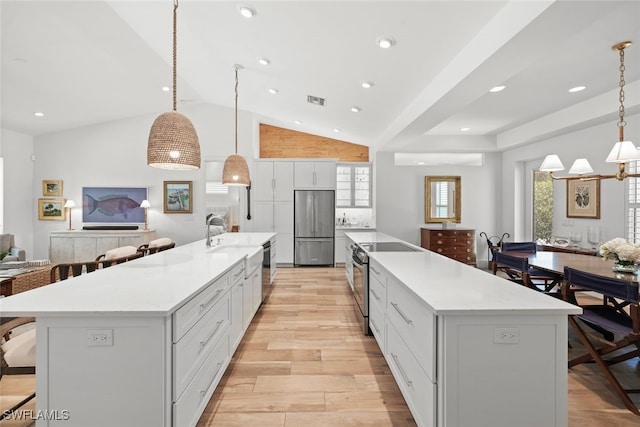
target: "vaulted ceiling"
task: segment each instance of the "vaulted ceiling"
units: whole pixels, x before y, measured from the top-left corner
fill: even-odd
[[[245,67],[239,73],[239,109],[254,113],[260,122],[370,146],[375,150],[424,152],[501,150],[585,126],[610,121],[614,130],[618,109],[619,57],[610,46],[627,39],[636,43],[626,50],[626,114],[640,112],[640,2],[632,1],[259,1],[245,2],[258,13],[248,20],[239,13],[240,2],[180,0],[178,10],[178,111],[202,103],[234,107],[234,63]],[[1,127],[35,136],[127,117],[158,114],[171,109],[171,93],[160,89],[172,85],[172,1],[19,1],[1,1]],[[383,50],[375,43],[380,37],[393,37],[395,45]],[[308,95],[325,99],[324,107],[307,102]],[[587,89],[572,94],[567,90],[581,84]],[[488,92],[495,85],[507,86],[499,93]],[[374,83],[368,90],[361,87],[363,80]],[[268,58],[270,65],[260,65],[257,58]]]

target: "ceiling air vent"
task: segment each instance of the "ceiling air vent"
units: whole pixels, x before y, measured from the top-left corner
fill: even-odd
[[[326,99],[318,97],[309,95],[307,97],[307,101],[312,104],[320,106],[324,106],[325,104],[325,100]]]

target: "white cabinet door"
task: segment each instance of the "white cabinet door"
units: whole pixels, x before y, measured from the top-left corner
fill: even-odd
[[[314,188],[315,184],[315,180],[314,171],[315,171],[314,162],[305,162],[297,161],[294,166],[294,170],[295,174],[294,179],[294,184],[296,188]]]
[[[231,355],[235,351],[243,335],[243,291],[244,283],[243,281],[231,287],[231,293],[230,297],[231,301],[231,325],[229,335],[229,340],[231,347]]]
[[[335,189],[336,185],[336,163],[332,162],[317,162],[314,164],[315,180],[315,187],[318,188]]]
[[[254,162],[254,174],[251,181],[251,184],[253,192],[254,201],[272,201],[274,196],[274,188],[275,184],[274,177],[274,162],[269,161],[265,162],[259,161],[261,162]]]
[[[256,202],[254,206],[254,212],[252,216],[252,221],[254,221],[253,228],[254,232],[274,232],[274,207],[273,202]]]
[[[287,233],[292,234],[294,231],[294,223],[293,202],[275,202],[274,205],[274,214],[273,220],[274,226],[273,230],[278,234],[283,233]]]
[[[294,163],[292,162],[278,161],[273,163],[273,172],[274,182],[273,201],[293,201],[294,177]]]

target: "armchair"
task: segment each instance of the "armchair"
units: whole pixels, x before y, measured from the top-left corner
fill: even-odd
[[[14,234],[0,234],[0,254],[4,253],[6,254],[1,261],[26,261],[26,253],[24,249],[15,246]]]

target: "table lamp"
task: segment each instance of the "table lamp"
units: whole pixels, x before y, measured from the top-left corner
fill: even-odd
[[[144,230],[148,230],[148,208],[152,207],[151,206],[148,200],[147,201],[146,199],[142,201],[140,205],[141,208],[144,208],[144,217],[145,221]]]
[[[75,207],[76,207],[75,202],[72,200],[67,200],[64,205],[63,207],[67,209],[67,214],[69,218],[69,226],[68,231],[72,231],[71,218],[71,209]]]

